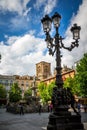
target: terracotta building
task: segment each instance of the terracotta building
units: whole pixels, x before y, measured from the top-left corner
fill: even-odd
[[[39,78],[41,76],[41,78],[40,81],[44,82],[45,84],[48,84],[51,83],[51,82],[56,80],[56,70],[54,70],[54,75],[52,75],[50,74],[50,69],[47,70],[48,73],[47,73],[46,78],[45,77],[43,77],[43,74],[41,73],[41,70],[40,71],[37,71],[37,77]],[[68,68],[67,66],[63,66],[63,68],[62,68],[62,78],[63,78],[63,81],[66,80],[66,78],[71,77],[73,78],[75,74],[75,70],[74,69]],[[38,65],[40,64],[41,65],[41,68],[42,70],[45,70],[44,66],[45,67],[45,63],[47,65],[47,62],[44,62],[44,65],[43,65],[43,62],[40,62]],[[49,68],[50,64],[48,64],[49,65],[48,68]],[[35,66],[38,67],[38,66]],[[42,74],[42,77],[41,74]],[[43,72],[44,73],[44,71]],[[36,68],[37,69],[37,68]],[[40,73],[39,72],[40,72]],[[40,74],[40,75],[39,75]]]

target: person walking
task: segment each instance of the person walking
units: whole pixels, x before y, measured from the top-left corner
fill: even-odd
[[[84,111],[86,114],[86,106],[87,105],[83,104]]]
[[[80,109],[81,107],[79,106],[81,106],[79,101],[78,100],[77,107],[79,114],[81,112]]]
[[[50,107],[50,112],[54,111],[53,110],[53,106],[51,102]]]
[[[24,115],[23,104],[21,104],[19,105],[20,109],[20,115]]]

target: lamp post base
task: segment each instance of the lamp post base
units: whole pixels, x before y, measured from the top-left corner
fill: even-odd
[[[71,112],[67,111],[65,111],[61,112],[63,111],[56,113],[51,113],[49,116],[49,120],[47,128],[47,130],[85,130],[83,124],[81,122],[81,116],[79,115],[71,115]]]

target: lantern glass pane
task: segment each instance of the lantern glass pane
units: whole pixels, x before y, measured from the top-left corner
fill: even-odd
[[[78,29],[74,29],[76,30],[73,30],[73,39],[77,40],[78,38],[79,40],[79,33]]]
[[[43,22],[43,26],[44,32],[49,32],[51,29],[51,21],[46,20]]]
[[[54,19],[53,17],[53,22],[55,27],[59,27],[60,22],[60,18],[59,17],[55,17]]]

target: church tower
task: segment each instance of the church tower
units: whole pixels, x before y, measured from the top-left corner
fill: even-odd
[[[38,79],[42,80],[48,78],[51,74],[51,64],[47,62],[42,61],[36,64],[36,75],[38,78]]]

